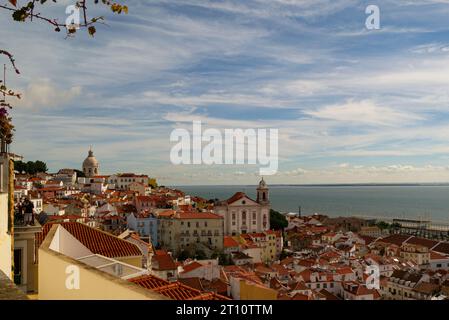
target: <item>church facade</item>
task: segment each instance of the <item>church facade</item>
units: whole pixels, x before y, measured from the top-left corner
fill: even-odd
[[[270,227],[269,215],[271,206],[269,200],[269,189],[262,178],[257,189],[257,198],[255,201],[242,192],[238,192],[228,199],[227,200],[216,203],[214,210],[216,214],[221,215],[224,219],[224,235],[234,235],[267,231]]]

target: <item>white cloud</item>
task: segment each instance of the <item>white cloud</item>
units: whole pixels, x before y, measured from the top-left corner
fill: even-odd
[[[68,89],[67,90],[59,88],[48,80],[36,80],[28,85],[24,90],[18,89],[17,91],[21,93],[22,98],[17,100],[13,104],[19,108],[36,109],[43,109],[48,108],[61,107],[68,104],[81,95],[83,89],[79,86],[75,86]]]
[[[319,118],[354,123],[387,126],[409,123],[425,119],[421,116],[414,114],[405,112],[388,107],[380,106],[369,100],[356,101],[350,100],[345,103],[346,104],[326,106],[313,111],[305,111],[304,113],[311,116]]]

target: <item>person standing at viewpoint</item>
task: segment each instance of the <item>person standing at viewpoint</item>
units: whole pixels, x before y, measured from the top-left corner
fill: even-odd
[[[25,221],[25,225],[34,225],[34,204],[30,201],[28,197],[25,200],[23,205],[24,209]]]

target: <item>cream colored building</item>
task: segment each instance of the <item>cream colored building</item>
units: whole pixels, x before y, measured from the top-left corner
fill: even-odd
[[[269,217],[270,213],[269,190],[264,180],[262,178],[257,189],[257,200],[250,199],[244,192],[238,192],[227,200],[215,204],[214,212],[224,218],[224,231],[225,235],[236,235],[248,233],[253,233],[266,231],[270,229],[270,224]]]
[[[167,298],[128,281],[126,279],[146,275],[147,271],[136,266],[97,254],[95,254],[80,242],[61,225],[54,224],[49,231],[39,249],[39,300],[101,300],[105,299],[136,300],[163,300]]]
[[[101,231],[84,229],[83,234],[79,240],[76,236],[80,236],[79,232],[72,234],[73,230],[66,230],[67,224],[53,224],[46,234],[39,248],[39,290],[38,299],[43,300],[168,300],[172,299],[183,300],[226,300],[227,298],[211,292],[203,292],[187,286],[176,281],[171,283],[165,280],[150,274],[149,270],[138,267],[119,258],[132,256],[136,246],[121,239],[102,236]],[[111,250],[116,258],[109,257],[95,252],[97,249],[109,247],[104,253],[109,255]],[[96,240],[97,245],[93,245]]]
[[[429,249],[425,246],[421,245],[408,243],[404,243],[401,247],[400,256],[405,259],[413,262],[419,265],[425,265],[429,264],[430,260],[430,253]]]
[[[209,212],[173,212],[173,214],[168,216],[159,215],[160,227],[160,243],[162,247],[170,251],[175,255],[179,254],[183,250],[189,251],[199,245],[205,246],[214,251],[223,251],[223,217]]]

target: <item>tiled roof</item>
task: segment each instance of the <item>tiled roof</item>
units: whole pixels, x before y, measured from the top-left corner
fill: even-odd
[[[206,280],[204,279],[200,279],[202,287],[209,291],[213,291],[219,293],[217,294],[222,294],[226,295],[227,294],[228,286],[226,282],[221,279],[214,279],[211,281]]]
[[[223,217],[219,215],[213,213],[207,212],[178,212],[176,216],[176,218],[181,219],[222,219]]]
[[[406,240],[410,238],[410,236],[406,235],[394,234],[378,240],[375,242],[382,242],[387,243],[394,244],[398,246],[401,246]]]
[[[324,296],[326,300],[341,300],[340,298],[330,292],[325,289],[323,289],[319,291],[320,294]]]
[[[109,258],[132,256],[141,256],[142,253],[138,246],[134,244],[102,231],[77,222],[64,222],[59,224],[91,251],[95,254],[100,254]],[[54,223],[48,223],[43,226],[42,231],[36,235],[36,241],[37,247],[39,247]]]
[[[143,275],[145,276],[140,276],[136,278],[129,279],[129,281],[137,284],[147,289],[154,289],[165,286],[169,284],[169,282],[160,278],[156,277],[152,275]]]
[[[365,245],[368,245],[377,239],[374,237],[363,235],[358,235],[359,237],[365,241]]]
[[[445,254],[449,254],[449,243],[447,242],[440,242],[439,244],[435,246],[432,250],[436,251],[437,252]]]
[[[430,251],[430,259],[432,260],[436,260],[449,259],[448,257],[438,253],[434,251]]]
[[[407,244],[411,244],[423,246],[429,248],[429,249],[433,247],[438,244],[439,241],[436,241],[428,239],[416,237],[411,237],[410,239],[406,241]]]
[[[178,281],[179,282],[189,287],[193,288],[197,290],[204,291],[204,289],[202,285],[201,279],[197,277],[193,277],[189,278],[179,278]]]
[[[397,278],[403,280],[412,282],[417,283],[422,277],[423,276],[417,273],[409,272],[408,272],[404,270],[394,270],[390,278]]]
[[[239,243],[233,238],[230,236],[224,236],[223,243],[224,247],[227,248],[239,247]]]
[[[422,282],[418,284],[417,285],[414,289],[414,291],[421,293],[430,295],[431,294],[437,293],[440,289],[440,286],[437,284],[430,283],[424,282]]]
[[[172,299],[177,300],[188,300],[200,295],[201,295],[201,291],[187,286],[178,282],[176,282],[165,286],[154,289],[154,291],[164,295]]]
[[[174,270],[178,269],[172,257],[166,252],[162,250],[156,250],[155,254],[152,258],[152,263],[154,271],[155,270],[163,271],[164,270]]]
[[[188,286],[179,282],[169,283],[152,275],[147,275],[127,280],[131,282],[153,291],[163,295],[171,299],[178,300],[229,300],[229,298],[220,295],[215,293],[207,292],[203,292]]]
[[[238,192],[233,195],[233,196],[226,200],[227,203],[230,204],[234,203],[234,202],[246,197],[254,202],[257,202],[250,198],[243,192]]]
[[[202,267],[203,265],[197,262],[198,261],[194,261],[188,264],[183,266],[183,271],[180,273],[186,273]]]

